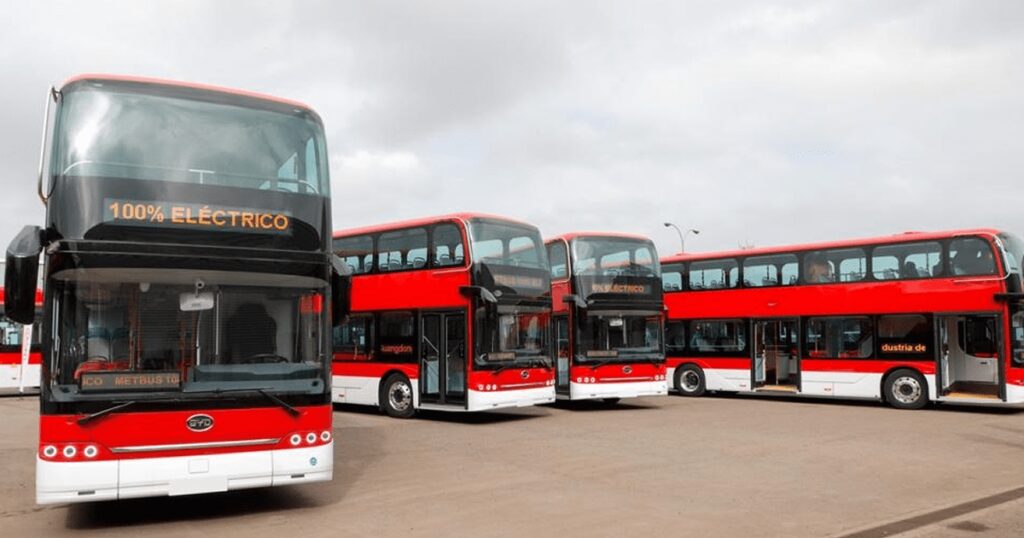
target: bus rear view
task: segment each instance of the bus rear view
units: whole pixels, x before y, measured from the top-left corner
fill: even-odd
[[[313,111],[297,103],[236,91],[125,77],[83,76],[50,93],[55,121],[40,164],[39,193],[47,207],[45,228],[26,226],[8,248],[4,309],[14,321],[30,322],[39,256],[43,253],[42,369],[36,487],[39,504],[189,494],[328,480],[333,475],[333,441],[329,375],[330,329],[333,310],[342,308],[341,277],[332,270],[329,248],[330,218],[329,181],[322,123]]]

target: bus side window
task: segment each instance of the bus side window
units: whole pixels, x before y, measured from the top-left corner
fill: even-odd
[[[568,276],[568,256],[566,247],[564,241],[558,240],[547,246],[548,257],[551,270],[551,277],[554,279],[561,279]]]
[[[1011,319],[1012,347],[1012,362],[1015,367],[1024,367],[1024,307],[1018,306],[1017,305]]]
[[[670,321],[666,321],[665,335],[666,345],[665,343],[666,354],[675,355],[684,355],[686,348],[686,339],[685,335],[686,323],[683,321]]]
[[[954,275],[972,276],[977,275],[991,275],[995,273],[995,263],[991,246],[983,239],[975,237],[953,239],[950,243],[949,251],[950,257],[950,264]]]
[[[683,264],[668,264],[663,266],[662,267],[662,278],[663,290],[667,292],[676,291],[681,291],[683,288],[683,274],[684,276]]]
[[[456,225],[449,223],[443,223],[434,227],[432,234],[431,266],[436,267],[441,267],[458,266],[462,265],[464,261],[462,236],[460,230]]]
[[[351,317],[333,330],[333,343],[335,359],[348,360],[358,360],[365,361],[373,359],[372,337],[373,315],[358,315]]]

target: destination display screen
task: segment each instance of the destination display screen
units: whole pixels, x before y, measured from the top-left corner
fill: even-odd
[[[110,223],[143,226],[178,227],[214,230],[279,234],[290,234],[292,230],[292,217],[289,211],[235,207],[218,205],[156,201],[141,201],[109,198],[104,200],[104,221]]]
[[[661,291],[660,278],[654,277],[648,277],[581,275],[576,275],[577,291],[584,297],[589,297],[593,295],[601,295],[616,296],[619,300],[636,301],[648,301],[660,299]]]
[[[80,379],[81,392],[137,391],[152,390],[177,390],[181,383],[181,377],[179,372],[151,372],[147,373],[131,372],[111,372],[82,372]]]

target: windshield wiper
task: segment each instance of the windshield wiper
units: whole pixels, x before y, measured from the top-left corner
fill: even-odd
[[[290,414],[295,417],[298,417],[301,413],[298,409],[292,406],[277,396],[262,388],[256,389],[255,390],[284,409]]]
[[[126,401],[128,402],[121,403],[91,414],[83,416],[77,419],[77,425],[84,425],[96,419],[100,418],[109,414],[131,406],[137,403],[136,401]]]

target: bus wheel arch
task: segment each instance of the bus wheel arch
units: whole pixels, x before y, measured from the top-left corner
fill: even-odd
[[[925,406],[930,400],[928,383],[926,378],[920,371],[911,367],[901,366],[889,370],[882,376],[881,387],[882,400],[891,406],[900,409],[919,409]]]
[[[410,418],[415,414],[414,395],[413,387],[407,375],[398,370],[392,370],[381,376],[383,380],[379,388],[379,406],[384,413],[395,418]]]
[[[702,396],[706,391],[706,378],[702,368],[694,363],[683,363],[675,369],[674,380],[674,387],[679,395],[690,397]]]

